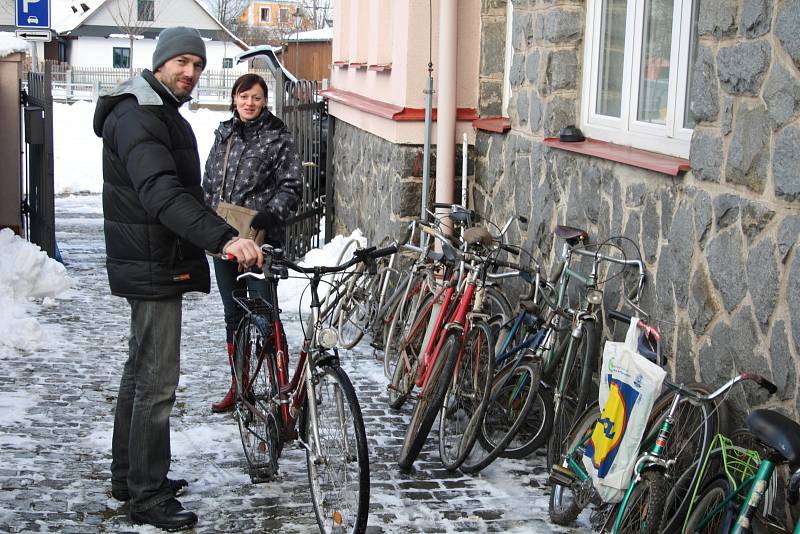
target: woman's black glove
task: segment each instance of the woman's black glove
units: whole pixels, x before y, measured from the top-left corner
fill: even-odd
[[[282,227],[283,225],[282,221],[274,213],[266,211],[261,211],[256,214],[251,223],[251,227],[257,230],[266,229],[277,227]]]

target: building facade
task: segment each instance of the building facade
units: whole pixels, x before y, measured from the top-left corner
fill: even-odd
[[[476,122],[457,124],[470,128],[470,207],[498,222],[515,213],[529,217],[528,227],[512,226],[512,240],[523,244],[547,268],[560,248],[552,233],[558,223],[584,228],[595,242],[622,235],[627,256],[640,251],[649,271],[644,304],[664,334],[670,372],[675,379],[719,384],[735,372],[750,371],[767,375],[780,387],[777,395],[767,400],[752,388],[733,399],[739,407],[767,403],[800,415],[797,374],[800,352],[800,137],[800,0],[677,0],[671,4],[630,0],[541,2],[537,0],[483,0],[468,7],[459,1],[459,53],[467,48],[477,62],[477,73],[458,72],[459,108],[469,104],[464,95],[475,94]],[[401,135],[411,127],[377,128],[375,116],[342,103],[330,107],[337,119],[334,151],[337,225],[341,231],[361,227],[377,243],[396,231],[398,224],[419,213],[419,135]],[[406,94],[421,95],[419,80],[402,90],[381,88],[368,78],[348,85],[334,73],[332,85],[402,106]],[[583,143],[559,143],[557,134],[567,125],[579,125],[590,140]],[[334,65],[341,44],[364,38],[345,26],[334,38]],[[605,284],[607,308],[619,305],[619,276]],[[426,28],[415,27],[418,49],[408,56],[427,56]],[[344,18],[363,28],[371,15],[353,19],[352,2],[342,2]],[[464,11],[473,9],[477,26],[464,29]],[[417,68],[392,61],[392,72]],[[364,45],[368,55],[381,45]]]

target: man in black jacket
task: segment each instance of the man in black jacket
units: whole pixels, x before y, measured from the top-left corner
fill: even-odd
[[[123,370],[116,407],[112,448],[112,495],[119,500],[131,500],[130,520],[172,530],[191,528],[197,521],[197,515],[183,508],[174,495],[187,482],[167,479],[170,463],[169,419],[179,378],[182,294],[188,291],[210,291],[209,269],[204,250],[232,254],[242,266],[261,265],[264,259],[258,246],[251,240],[237,238],[236,231],[204,205],[196,140],[188,122],[179,114],[179,106],[188,101],[206,63],[205,45],[197,29],[178,27],[161,31],[153,57],[153,69],[124,82],[98,101],[94,118],[94,132],[103,139],[103,205],[108,277],[112,294],[127,298],[131,308],[131,327],[128,359]]]

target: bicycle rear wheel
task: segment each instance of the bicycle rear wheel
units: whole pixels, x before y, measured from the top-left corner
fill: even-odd
[[[400,353],[396,360],[388,395],[390,408],[398,409],[403,405],[414,386],[421,353],[424,349],[423,344],[428,325],[433,309],[433,294],[424,297],[418,308],[417,315],[407,329],[405,323],[398,327],[399,331],[394,334],[400,339],[397,349]]]
[[[304,410],[303,426],[308,447],[306,452],[308,473],[312,500],[317,522],[322,533],[362,533],[366,531],[370,494],[370,478],[367,440],[361,411],[356,394],[347,374],[339,366],[324,366],[315,370],[315,398],[309,398],[306,402],[315,402],[317,414],[316,429],[307,405]],[[318,445],[322,455],[318,457],[315,452]]]
[[[439,450],[442,463],[447,470],[455,470],[462,463],[474,444],[477,436],[476,427],[482,422],[486,410],[490,387],[494,372],[494,351],[492,333],[488,324],[479,320],[471,326],[465,342],[458,368],[445,397],[439,419]]]
[[[461,331],[453,330],[445,333],[446,337],[434,360],[432,369],[424,386],[421,391],[410,422],[407,428],[397,464],[404,470],[409,469],[417,458],[428,436],[437,414],[443,403],[446,391],[450,384],[461,344]]]
[[[240,323],[235,336],[234,367],[237,395],[237,405],[235,416],[238,422],[241,440],[248,464],[249,477],[255,483],[271,480],[278,470],[278,460],[282,448],[280,417],[275,399],[279,391],[275,365],[274,336],[263,317],[250,315],[243,318]]]
[[[593,484],[591,478],[583,481],[574,476],[570,485],[560,484],[551,477],[553,481],[552,490],[549,501],[549,517],[555,523],[561,525],[568,525],[572,523],[589,503],[594,493]],[[582,465],[582,459],[588,440],[600,415],[598,404],[593,402],[579,417],[575,425],[565,439],[565,456],[558,464],[549,466],[553,473],[560,467],[564,469],[572,470],[568,458]]]

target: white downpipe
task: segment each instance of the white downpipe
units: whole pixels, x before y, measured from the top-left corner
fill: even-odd
[[[439,33],[438,54],[439,70],[437,94],[436,147],[436,183],[435,202],[452,204],[454,200],[455,167],[456,97],[457,75],[457,0],[440,0],[439,19]],[[446,213],[450,210],[437,208],[437,212]]]

